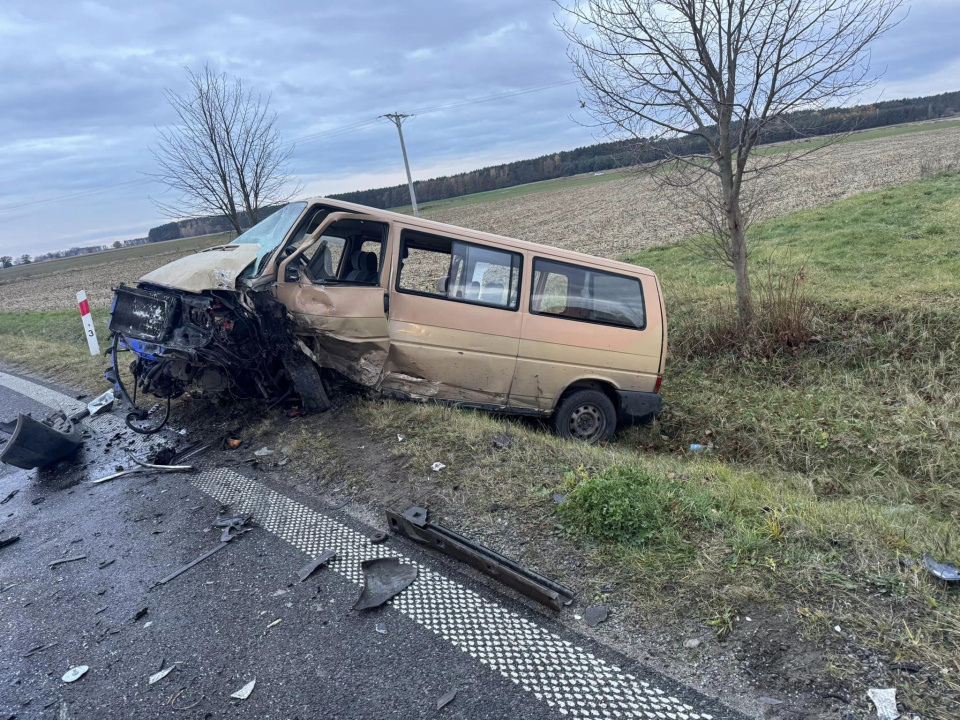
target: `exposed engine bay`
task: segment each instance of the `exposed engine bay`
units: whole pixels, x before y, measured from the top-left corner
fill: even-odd
[[[170,401],[188,393],[225,397],[239,400],[260,399],[273,406],[298,391],[308,411],[324,411],[329,405],[317,370],[308,359],[293,349],[284,306],[264,292],[212,290],[193,293],[142,283],[135,287],[124,285],[116,288],[109,326],[114,338],[111,350],[112,366],[106,375],[119,393],[134,409],[127,417],[128,426],[140,433],[157,432],[167,420]],[[150,410],[137,407],[137,396],[149,396],[168,401],[166,414],[150,417]],[[122,379],[121,356],[130,352],[129,372],[134,381],[128,390]]]

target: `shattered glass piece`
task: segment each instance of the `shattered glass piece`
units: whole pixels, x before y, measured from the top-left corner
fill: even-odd
[[[69,669],[62,677],[63,682],[68,683],[72,683],[81,677],[89,670],[89,666],[81,665]]]
[[[230,697],[240,700],[244,700],[248,698],[252,692],[255,686],[256,678],[255,678],[235,692],[230,695]]]
[[[358,610],[372,609],[380,606],[412,584],[418,575],[417,567],[410,564],[401,564],[398,557],[389,557],[362,561],[361,566],[364,576],[364,588],[353,609]]]

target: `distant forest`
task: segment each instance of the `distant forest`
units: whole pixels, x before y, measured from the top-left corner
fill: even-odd
[[[706,152],[703,140],[686,138],[650,144],[634,140],[625,140],[594,145],[414,183],[418,203],[424,203],[550,179],[615,169],[659,160],[665,153],[696,154]],[[783,122],[767,129],[761,141],[770,143],[947,117],[960,114],[960,91],[925,97],[881,102],[869,105],[793,113]],[[150,242],[228,231],[232,228],[225,217],[206,217],[170,223],[151,229],[148,236]],[[402,185],[336,194],[329,197],[383,209],[410,205],[407,185]]]

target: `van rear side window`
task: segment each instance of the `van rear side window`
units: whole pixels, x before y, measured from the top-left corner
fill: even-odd
[[[516,253],[434,235],[404,230],[401,237],[401,261],[397,285],[397,291],[513,310],[518,310],[522,255]]]
[[[551,315],[568,319],[643,330],[646,324],[644,300],[640,281],[636,278],[565,263],[536,258],[533,265],[534,279],[529,310],[532,314]]]

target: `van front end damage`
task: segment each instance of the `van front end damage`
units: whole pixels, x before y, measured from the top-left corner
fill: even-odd
[[[116,289],[109,326],[113,335],[112,366],[107,375],[133,410],[127,417],[127,425],[139,433],[154,433],[164,426],[169,414],[170,401],[187,393],[243,400],[259,399],[273,405],[290,396],[294,390],[300,393],[308,410],[323,411],[329,404],[315,368],[308,362],[306,366],[295,353],[288,330],[285,309],[269,295],[250,291],[206,290],[196,293],[142,283],[135,287],[122,285]],[[149,412],[137,406],[137,397],[147,395],[167,401],[166,410],[158,417],[148,417]],[[122,378],[120,357],[126,351],[133,356],[128,366],[133,386],[128,390]]]

